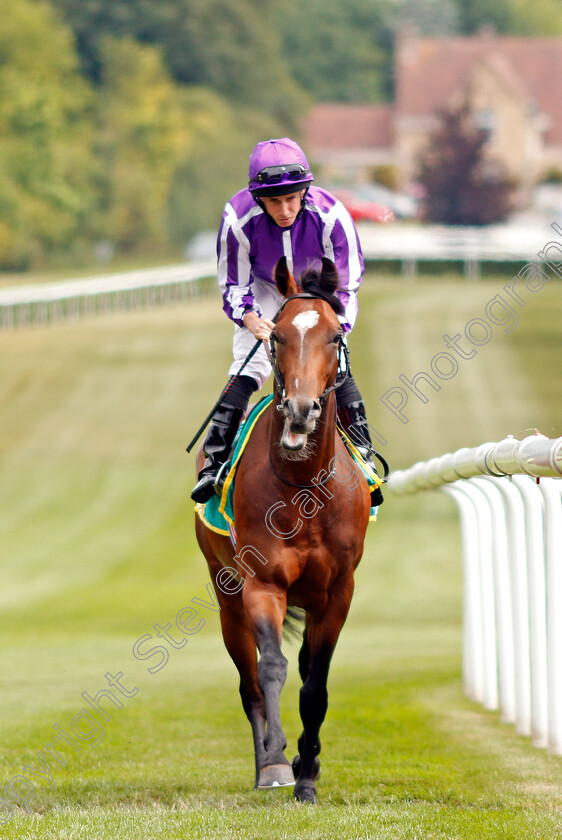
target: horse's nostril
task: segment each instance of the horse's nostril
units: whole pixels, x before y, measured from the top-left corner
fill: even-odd
[[[282,402],[280,408],[284,416],[290,420],[294,417],[294,410],[292,405],[289,399],[285,398]]]
[[[321,415],[321,405],[319,401],[314,399],[294,399],[286,398],[280,406],[283,415],[290,421],[292,430],[304,429],[305,425],[315,421]]]
[[[306,405],[302,406],[302,415],[305,419],[314,420],[320,416],[321,412],[321,406],[318,400],[310,400]]]

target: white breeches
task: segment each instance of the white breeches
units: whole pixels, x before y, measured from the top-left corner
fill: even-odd
[[[280,307],[284,298],[275,287],[258,280],[254,280],[252,288],[254,298],[261,308],[263,318],[272,319]],[[248,328],[236,326],[233,339],[233,350],[234,360],[229,370],[229,376],[236,374],[242,365],[244,360],[255,344],[256,340]],[[271,366],[264,348],[262,345],[243,370],[242,375],[247,375],[253,378],[257,383],[260,389],[271,374]]]

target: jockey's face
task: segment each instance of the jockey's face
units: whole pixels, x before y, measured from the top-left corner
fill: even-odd
[[[286,195],[261,197],[267,212],[280,227],[290,227],[295,220],[301,208],[301,201],[305,191],[303,190]]]

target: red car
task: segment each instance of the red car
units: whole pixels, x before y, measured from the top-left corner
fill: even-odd
[[[342,203],[346,208],[355,222],[359,222],[366,221],[378,223],[386,223],[394,220],[395,216],[392,210],[385,206],[355,195],[352,191],[336,189],[331,191]]]

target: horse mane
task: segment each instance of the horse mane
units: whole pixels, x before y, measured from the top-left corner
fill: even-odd
[[[335,293],[339,283],[337,272],[327,272],[325,266],[322,272],[313,268],[307,269],[299,278],[299,287],[302,291],[324,300],[330,305],[337,315],[343,315],[345,311],[344,306]]]

